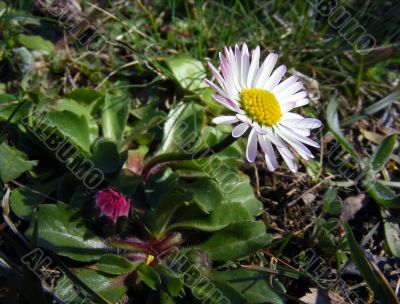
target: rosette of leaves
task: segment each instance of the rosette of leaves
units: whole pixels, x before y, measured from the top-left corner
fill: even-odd
[[[28,104],[20,121],[14,125],[18,140],[7,143],[23,151],[25,161],[35,160],[36,167],[29,166],[10,179],[18,178],[26,186],[13,188],[10,200],[11,211],[25,223],[22,227],[33,251],[23,250],[24,268],[37,270],[44,265],[45,271],[58,274],[49,286],[55,296],[71,303],[80,303],[86,299],[99,303],[115,303],[124,299],[147,303],[195,303],[205,300],[212,303],[284,303],[284,289],[273,275],[241,268],[241,261],[245,261],[273,240],[266,232],[266,225],[256,217],[262,212],[262,203],[257,200],[247,177],[235,168],[241,161],[243,144],[239,141],[216,156],[198,160],[176,162],[161,166],[144,179],[140,174],[144,160],[152,155],[175,151],[195,153],[196,149],[213,145],[227,134],[224,129],[206,126],[205,108],[197,102],[177,102],[168,113],[154,101],[144,105],[135,104],[125,93],[101,92],[82,88],[71,92],[48,107],[43,107],[39,114],[33,110],[39,107]],[[132,200],[130,217],[120,219],[115,226],[98,217],[93,206],[96,191],[111,186]],[[89,184],[85,178],[96,168],[102,173],[97,185]],[[28,140],[31,145],[30,149],[20,142]],[[44,264],[47,257],[51,259],[52,264]],[[35,248],[43,250],[39,255]]]

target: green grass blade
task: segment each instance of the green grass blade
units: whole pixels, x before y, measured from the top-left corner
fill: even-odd
[[[367,259],[358,243],[356,241],[352,231],[350,227],[347,222],[343,222],[346,233],[348,244],[350,248],[352,258],[357,268],[377,299],[386,304],[398,304],[400,303],[390,286],[386,279],[376,266]]]
[[[397,90],[379,101],[363,109],[359,112],[355,114],[344,119],[340,124],[341,127],[345,127],[351,125],[356,122],[365,118],[389,106],[400,97],[400,90]]]
[[[337,99],[334,96],[330,101],[327,110],[326,117],[328,126],[330,130],[333,134],[336,139],[342,146],[352,157],[355,160],[359,162],[360,159],[357,153],[354,148],[348,141],[345,137],[343,133],[341,132],[339,122],[337,110],[339,104]]]
[[[378,171],[386,164],[390,157],[394,148],[396,143],[397,136],[396,134],[392,134],[392,135],[387,136],[379,145],[371,158],[371,169],[374,171]]]

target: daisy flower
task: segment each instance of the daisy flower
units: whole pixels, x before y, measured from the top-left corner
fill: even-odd
[[[118,192],[111,187],[105,190],[101,190],[96,193],[96,206],[101,210],[101,214],[111,219],[115,224],[119,217],[127,217],[129,213],[131,203],[129,198],[128,200],[123,194]]]
[[[294,108],[308,104],[307,93],[296,75],[281,81],[286,71],[286,66],[282,65],[273,70],[279,56],[271,52],[266,58],[263,63],[259,66],[260,54],[260,46],[255,47],[250,57],[248,46],[244,43],[241,49],[236,45],[234,49],[225,47],[225,56],[220,52],[220,65],[222,74],[209,62],[209,66],[218,84],[206,79],[207,84],[216,92],[213,97],[216,101],[234,113],[233,115],[214,117],[213,122],[217,124],[236,124],[232,131],[232,136],[237,138],[243,135],[250,129],[246,151],[246,157],[249,162],[253,162],[256,158],[258,143],[265,156],[267,166],[270,171],[274,171],[278,165],[276,156],[273,147],[274,145],[292,172],[297,172],[297,167],[294,156],[289,146],[293,149],[303,158],[307,160],[314,157],[307,145],[319,148],[319,144],[308,138],[311,129],[318,128],[322,125],[319,120],[312,118],[305,118],[298,114],[290,112]]]

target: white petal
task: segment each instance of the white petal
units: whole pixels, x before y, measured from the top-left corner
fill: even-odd
[[[307,96],[307,92],[305,91],[301,91],[299,92],[294,94],[286,97],[285,98],[281,98],[282,102],[288,102],[297,101],[306,97]]]
[[[236,116],[217,116],[219,117],[215,117],[212,121],[216,124],[231,124],[235,123],[239,121]]]
[[[238,67],[235,56],[233,52],[232,48],[225,48],[225,50],[227,58],[230,68],[232,80],[237,90],[241,91],[241,86],[239,83],[239,74]]]
[[[254,79],[253,87],[259,88],[263,88],[263,87],[269,78],[274,67],[275,67],[278,57],[279,56],[273,53],[271,53],[265,58],[264,62],[258,71]]]
[[[295,158],[293,154],[286,146],[284,147],[278,147],[277,145],[277,148],[281,155],[285,155],[285,157],[289,159],[293,159],[294,161],[294,157]]]
[[[232,136],[236,138],[240,137],[241,136],[246,132],[249,127],[248,123],[241,123],[236,126],[235,127],[232,131]]]
[[[276,129],[278,134],[300,154],[300,156],[307,160],[310,158],[314,158],[310,150],[304,145],[299,141],[297,140],[295,135],[289,134],[283,131],[285,129],[283,128],[277,127]]]
[[[284,154],[286,153],[282,153],[282,148],[278,148],[278,150],[280,153],[285,162],[291,171],[295,173],[297,172],[297,166],[294,160],[294,159],[289,158]]]
[[[267,166],[269,171],[273,171],[275,170],[277,166],[277,162],[275,154],[272,146],[270,142],[266,137],[262,135],[258,135],[258,140],[262,149],[263,150]]]
[[[282,120],[300,120],[305,119],[302,116],[296,113],[287,112],[289,113],[285,113],[281,119]]]
[[[310,136],[310,131],[309,129],[297,128],[291,128],[291,130],[295,133],[300,135],[303,136],[307,137]]]
[[[299,99],[301,100],[296,101],[296,106],[294,107],[298,107],[303,106],[309,103],[309,99],[305,98],[303,99]]]
[[[224,80],[222,76],[221,76],[219,72],[211,62],[208,62],[208,65],[212,72],[214,76],[217,80],[220,86],[220,87],[224,87]]]
[[[280,138],[273,132],[272,128],[268,127],[269,128],[264,128],[265,132],[266,130],[266,138],[271,141],[274,145],[281,147],[286,147],[286,146]]]
[[[244,87],[241,80],[241,69],[242,53],[239,46],[236,43],[235,48],[235,59],[237,64],[238,76],[238,81],[242,88]]]
[[[296,103],[294,102],[288,102],[290,103],[285,103],[280,105],[281,111],[284,113],[288,112],[293,109],[296,105]]]
[[[235,83],[233,77],[233,73],[231,69],[230,65],[222,53],[219,53],[221,70],[224,78],[225,84],[225,89],[227,97],[235,100],[238,93],[238,89],[235,85]]]
[[[281,65],[273,72],[271,76],[268,80],[263,87],[263,89],[271,91],[269,90],[271,90],[278,84],[285,73],[286,73],[286,69],[287,69],[285,65]]]
[[[283,124],[289,127],[298,128],[302,128],[313,129],[318,128],[322,126],[322,122],[320,120],[312,118],[305,118],[301,119],[295,119],[291,120],[291,119],[282,120],[282,124]]]
[[[209,80],[207,79],[205,79],[206,84],[209,86],[220,95],[226,98],[229,98],[229,96],[225,91],[215,84]]]
[[[253,122],[252,125],[254,129],[255,129],[258,134],[267,134],[267,133],[257,122]]]
[[[294,159],[294,157],[293,153],[289,150],[287,146],[282,140],[278,134],[273,132],[274,131],[270,131],[270,133],[266,135],[266,138],[270,140],[279,150],[282,155],[283,152],[287,158]],[[275,130],[276,128],[277,127],[272,128]]]
[[[249,54],[248,49],[246,44],[244,43],[242,47],[241,69],[241,82],[242,88],[245,88],[247,84],[247,78],[249,66]]]
[[[250,66],[247,77],[247,87],[251,89],[252,85],[254,77],[258,71],[259,67],[260,49],[258,45],[255,50],[252,53],[251,63]]]
[[[249,162],[254,162],[255,159],[257,154],[257,134],[254,129],[252,129],[249,136],[247,144],[246,153],[246,157]]]
[[[298,77],[296,76],[291,76],[281,83],[274,88],[273,89],[271,92],[274,94],[278,94],[284,91],[290,86],[295,83],[298,79]]]
[[[228,99],[216,94],[212,94],[212,97],[219,103],[229,109],[235,112],[237,112],[238,107],[229,99]]]
[[[289,86],[289,87],[279,93],[277,97],[280,100],[284,100],[293,94],[296,93],[303,88],[304,85],[303,84],[301,81],[297,81]]]
[[[290,136],[294,138],[300,142],[304,143],[317,148],[320,148],[320,145],[312,140],[306,137],[294,134],[289,128],[283,126],[279,128],[279,129],[282,133],[288,136]]]
[[[244,122],[248,123],[249,121],[249,119],[246,115],[242,114],[236,114],[236,116],[238,119],[239,120],[242,122]]]

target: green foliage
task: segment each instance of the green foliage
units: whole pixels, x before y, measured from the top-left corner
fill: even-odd
[[[319,282],[319,276],[282,266],[282,261],[296,268],[293,256],[311,249],[340,271],[347,260],[346,251],[350,247],[353,260],[377,299],[385,303],[397,303],[388,283],[377,268],[367,260],[347,224],[345,240],[338,218],[353,212],[346,199],[362,189],[367,191],[364,223],[354,216],[354,227],[374,227],[365,238],[377,252],[399,257],[398,193],[397,116],[399,54],[396,50],[398,30],[397,14],[391,2],[352,1],[340,3],[377,41],[377,47],[362,55],[356,51],[359,46],[347,41],[344,28],[333,28],[329,18],[320,13],[321,6],[309,1],[172,1],[105,2],[98,10],[84,3],[59,18],[49,11],[27,1],[0,1],[2,41],[0,45],[0,171],[4,219],[1,242],[0,273],[6,278],[0,286],[9,301],[50,302],[54,291],[64,302],[77,303],[197,303],[196,298],[207,297],[207,303],[220,303],[223,297],[233,303],[285,303],[286,296],[298,301],[312,282]],[[273,51],[280,55],[278,64],[287,64],[289,74],[300,77],[309,93],[310,105],[295,110],[313,117],[326,116],[326,127],[319,136],[322,155],[313,152],[315,159],[302,163],[296,176],[279,166],[275,173],[267,172],[260,154],[253,166],[244,162],[245,140],[241,139],[217,154],[206,158],[162,163],[146,175],[140,171],[154,156],[178,152],[192,154],[218,143],[231,133],[232,127],[212,124],[212,118],[230,112],[214,101],[204,79],[213,79],[207,68],[208,60],[218,67],[218,57],[224,46],[244,43],[251,48],[260,44],[263,57]],[[95,201],[96,191],[112,187],[132,201],[129,215],[114,222],[100,213]],[[36,273],[21,264],[21,256],[27,250],[20,242],[25,235],[32,246],[43,247],[57,268],[43,265],[38,269],[47,275],[59,274],[61,279],[50,277],[45,293]],[[66,161],[46,145],[61,141],[77,149],[88,166],[81,166],[79,174],[68,168],[73,156]],[[90,49],[94,40],[78,36],[70,30],[80,16],[91,23],[89,31],[101,35],[105,43],[96,49]],[[102,175],[97,187],[89,189],[83,180],[92,164]],[[180,254],[189,259],[179,271],[167,262]],[[277,276],[283,276],[288,287],[304,285],[302,289],[284,288]],[[386,242],[379,239],[382,234],[376,222],[382,221]],[[381,218],[370,214],[379,207]],[[12,191],[9,201],[5,194],[8,188]],[[376,148],[382,134],[387,136]],[[43,117],[45,123],[35,130]],[[342,149],[330,150],[339,144]]]
[[[282,295],[286,292],[283,287],[276,279],[265,273],[251,270],[240,269],[223,272],[216,271],[211,274],[211,278],[216,281],[228,282],[234,289],[243,294],[247,301],[251,303],[285,303],[284,297]]]
[[[138,269],[137,273],[138,273],[139,278],[149,287],[154,290],[157,290],[161,284],[161,279],[158,273],[151,267],[145,264],[142,264]]]
[[[165,121],[163,137],[159,153],[175,152],[178,151],[190,151],[196,144],[200,137],[200,130],[201,130],[204,118],[204,108],[192,102],[186,103],[182,102],[177,104],[175,108],[170,111],[166,123]]]
[[[255,222],[244,222],[234,223],[214,235],[204,243],[199,246],[199,248],[205,251],[213,260],[220,261],[226,261],[246,257],[252,252],[266,245],[271,242],[272,238],[271,236],[265,233],[265,225],[260,220]]]
[[[102,126],[103,136],[114,140],[118,143],[122,138],[123,134],[126,124],[128,116],[129,104],[129,99],[125,96],[117,96],[106,93],[104,100],[104,104],[102,114]]]
[[[23,173],[32,169],[37,165],[37,161],[29,161],[26,154],[13,147],[10,146],[3,142],[0,145],[0,177],[3,182],[9,182],[19,177]]]
[[[89,126],[87,121],[83,115],[76,114],[70,111],[62,111],[60,112],[51,112],[46,115],[46,119],[48,119],[50,124],[59,132],[63,135],[70,140],[85,152],[89,153],[90,151],[91,142],[90,141]]]
[[[375,152],[371,158],[371,169],[374,171],[379,171],[388,161],[393,151],[397,139],[397,135],[396,134],[392,134],[384,139],[381,143],[377,148]]]
[[[385,209],[381,207],[380,211],[383,219],[384,230],[387,244],[392,254],[397,257],[400,257],[400,244],[398,240],[400,236],[400,226],[398,222],[395,217],[391,215],[390,211]]]
[[[330,130],[333,134],[338,142],[342,145],[343,149],[350,154],[353,159],[357,161],[359,160],[359,158],[358,154],[354,148],[348,141],[340,129],[339,120],[337,111],[339,104],[337,99],[336,98],[332,98],[329,103],[328,106],[326,114],[326,118],[328,126]]]
[[[332,215],[336,215],[340,214],[342,207],[341,202],[336,199],[337,191],[336,193],[336,188],[330,187],[332,188],[327,189],[324,195],[323,210],[323,211],[331,214]]]
[[[368,182],[367,180],[364,185],[368,192],[375,201],[381,205],[388,208],[400,208],[400,196],[388,187],[381,183],[377,181],[372,181]]]
[[[13,191],[10,198],[10,205],[13,212],[19,217],[25,220],[30,220],[32,214],[38,205],[46,200],[48,194],[55,190],[56,186],[59,181],[58,179],[49,182],[31,185],[28,185],[24,188],[18,188]]]
[[[399,303],[399,301],[385,278],[383,275],[375,265],[369,262],[362,251],[361,247],[357,243],[355,239],[352,231],[348,224],[344,223],[347,239],[351,252],[353,260],[364,279],[367,283],[378,299],[384,303]]]
[[[127,288],[123,283],[123,278],[110,275],[91,269],[82,268],[75,271],[74,274],[79,280],[89,288],[96,294],[95,301],[98,303],[104,304],[117,303],[126,292]],[[80,286],[74,285],[74,282],[66,276],[65,276],[59,280],[55,289],[57,293],[63,299],[70,299],[72,303],[77,304],[88,300],[88,296],[81,288],[79,293],[76,292],[76,288]]]
[[[201,61],[191,58],[184,57],[178,58],[174,58],[166,59],[166,64],[172,75],[174,79],[177,83],[182,89],[191,91],[195,91],[199,89],[204,88],[205,84],[202,82],[206,75],[204,67]]]
[[[133,263],[121,256],[113,254],[106,254],[102,256],[99,259],[96,264],[97,269],[105,273],[114,275],[118,275],[134,271],[138,266],[139,266],[140,262],[136,263]]]
[[[27,35],[22,34],[18,35],[18,40],[20,44],[28,48],[29,49],[41,52],[47,55],[51,55],[55,53],[55,49],[53,44],[49,41],[45,39],[44,40],[41,36],[31,35]]]
[[[35,222],[37,221],[37,244],[42,247],[49,249],[60,255],[69,257],[78,261],[92,261],[99,258],[107,247],[104,240],[96,236],[89,230],[85,226],[79,210],[60,202],[56,204],[44,204],[40,205],[34,215],[35,220],[31,222],[31,225],[26,232],[26,237],[31,238],[36,237],[34,233]]]

